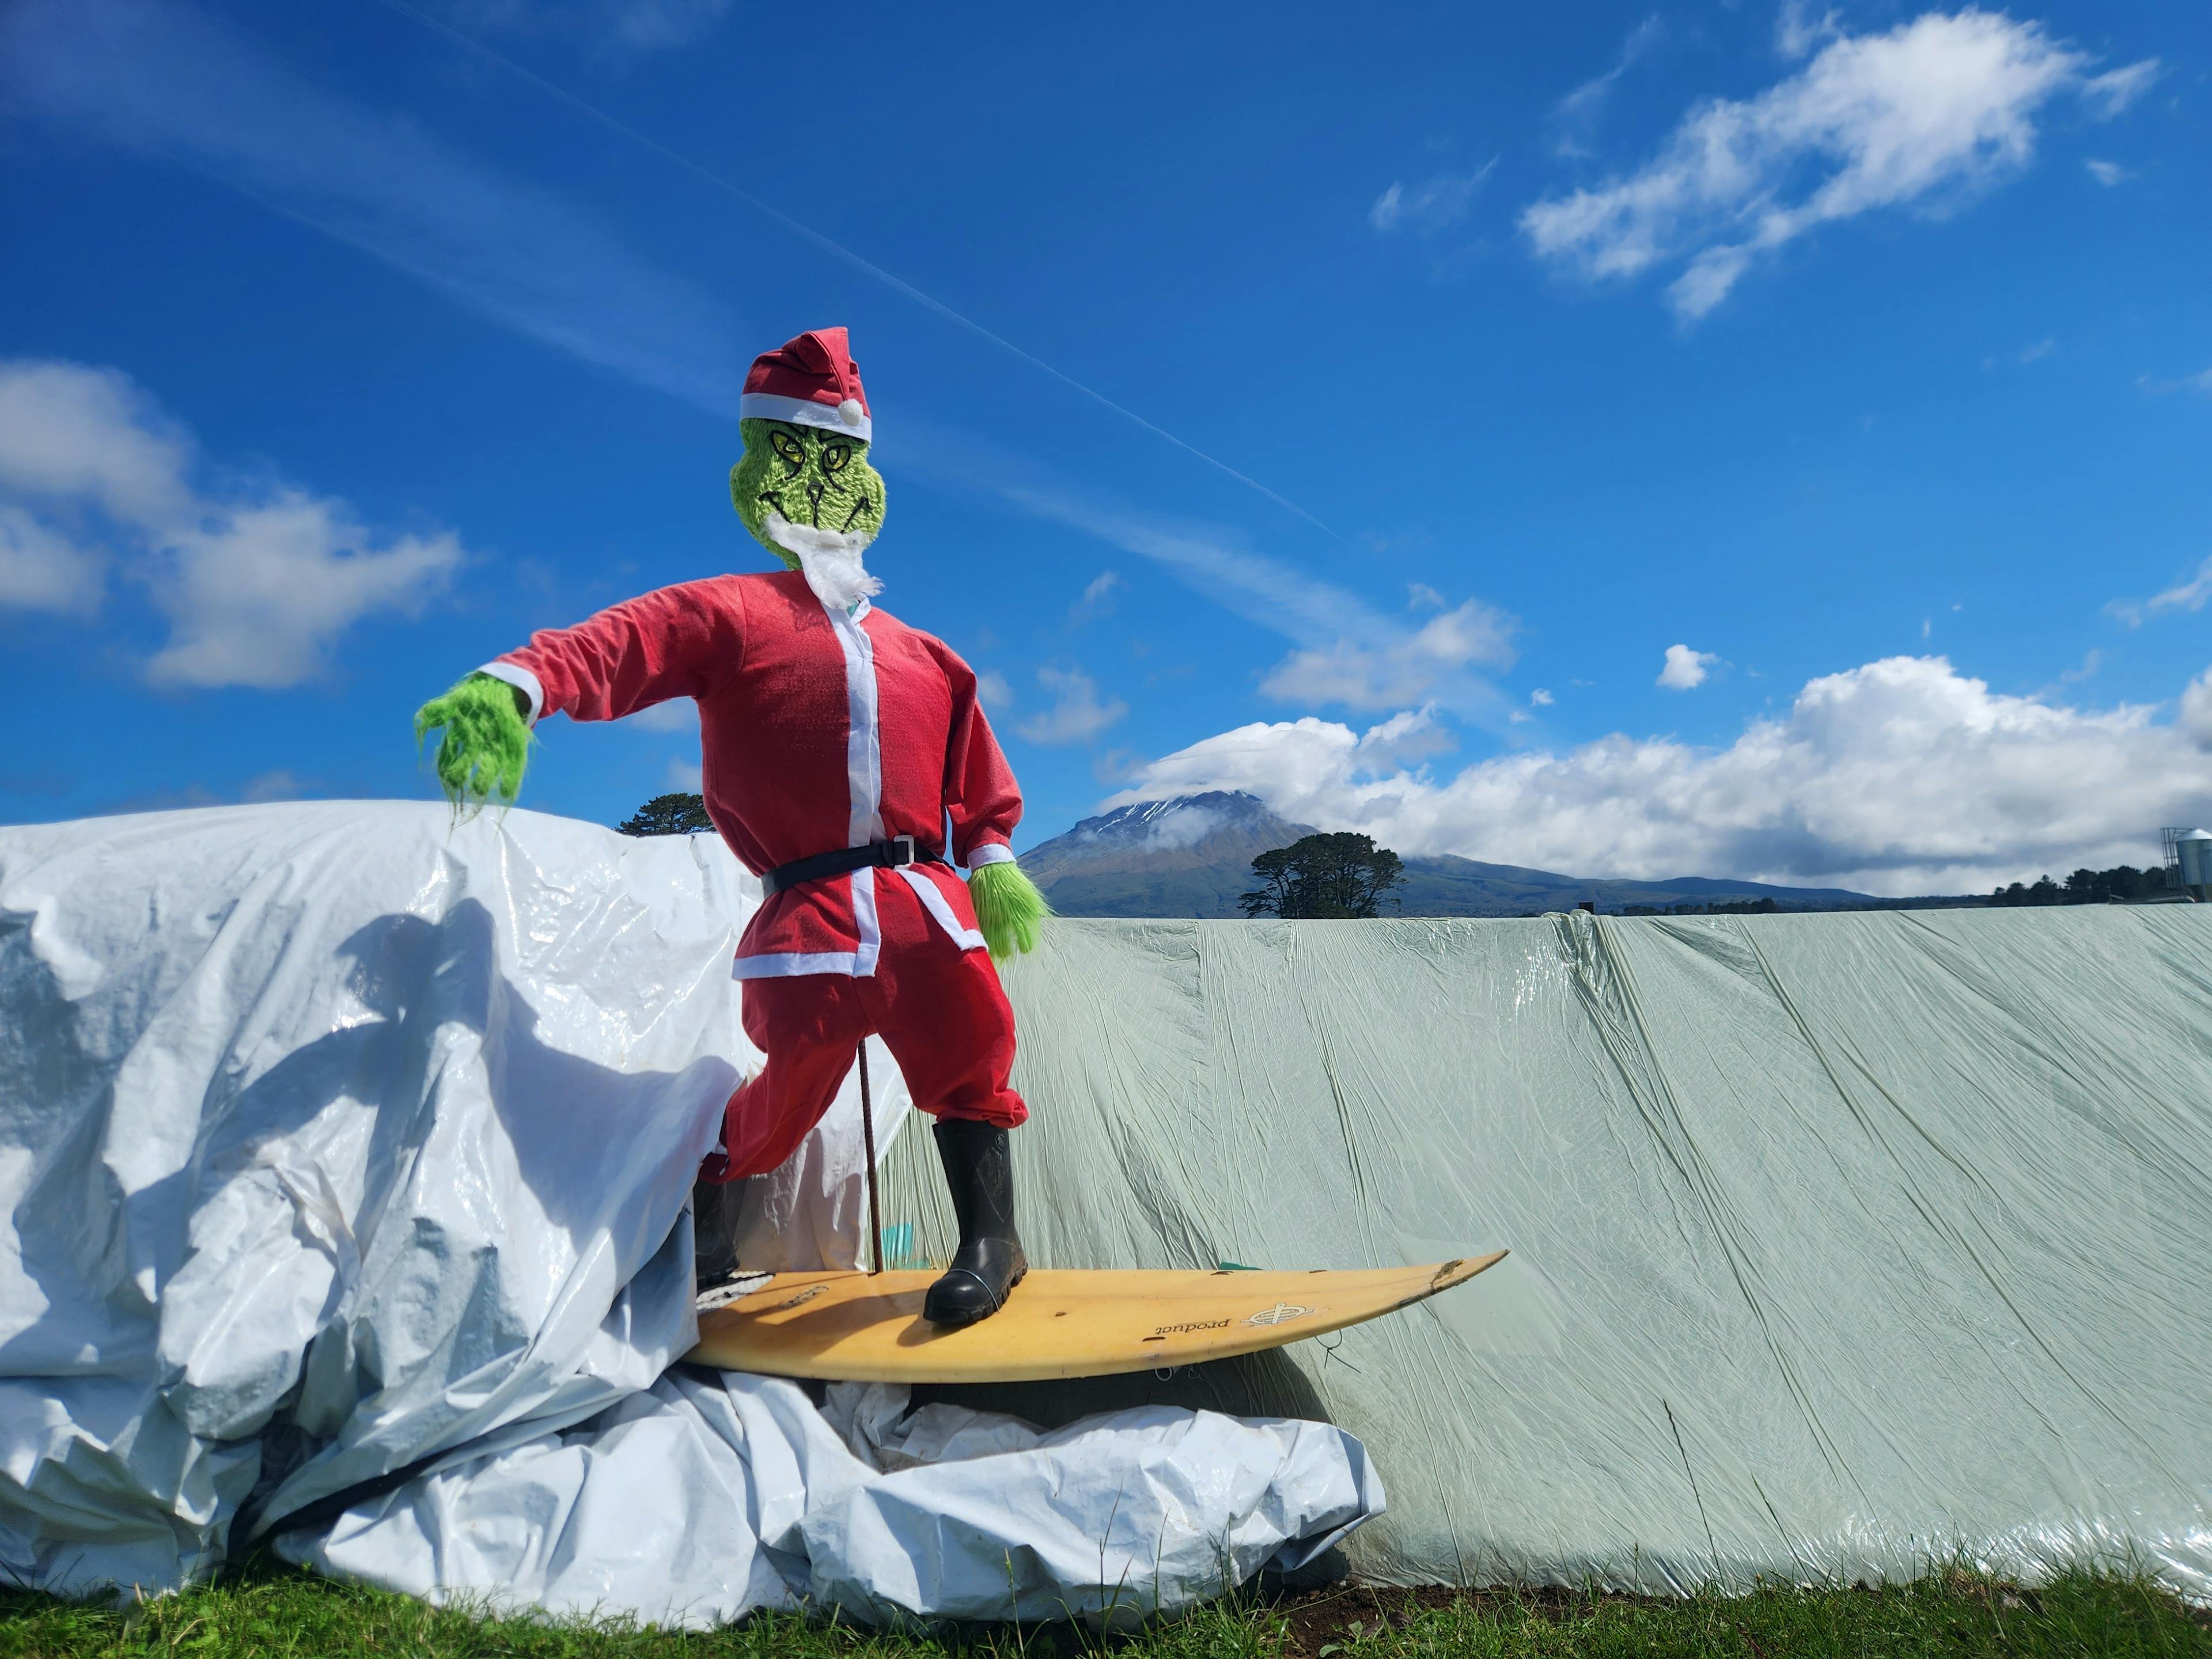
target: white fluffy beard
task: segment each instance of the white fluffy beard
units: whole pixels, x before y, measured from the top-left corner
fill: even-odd
[[[763,526],[771,539],[797,557],[810,588],[826,606],[848,613],[863,599],[880,592],[882,581],[864,569],[863,555],[872,537],[863,532],[839,532],[793,525],[772,508],[766,514]]]

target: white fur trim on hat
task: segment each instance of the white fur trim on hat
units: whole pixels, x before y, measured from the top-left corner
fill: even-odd
[[[758,392],[741,394],[739,414],[741,419],[769,419],[824,428],[866,443],[872,441],[872,419],[855,399],[848,398],[836,407],[807,399]]]

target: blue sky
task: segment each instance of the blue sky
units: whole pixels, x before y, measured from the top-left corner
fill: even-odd
[[[2212,817],[2212,316],[2203,298],[2212,254],[2212,15],[2193,7],[1648,6],[1122,8],[1094,15],[769,8],[707,0],[19,1],[0,21],[0,627],[17,716],[0,770],[0,817],[19,821],[238,799],[431,793],[407,731],[413,707],[493,653],[646,587],[764,562],[727,506],[736,392],[750,357],[807,326],[848,325],[870,391],[891,513],[871,557],[891,611],[947,639],[982,672],[1030,804],[1023,846],[1111,801],[1226,786],[1397,846],[1594,873],[1736,875],[1897,891],[1950,890],[2154,854],[2159,824]],[[606,728],[548,725],[525,804],[606,823],[696,773],[694,732],[675,714]]]

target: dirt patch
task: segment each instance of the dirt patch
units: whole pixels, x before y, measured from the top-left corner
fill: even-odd
[[[1449,1587],[1385,1589],[1340,1585],[1282,1597],[1266,1609],[1288,1626],[1284,1652],[1315,1658],[1324,1647],[1370,1637],[1382,1630],[1401,1628],[1423,1613],[1449,1607],[1468,1598],[1468,1592]]]

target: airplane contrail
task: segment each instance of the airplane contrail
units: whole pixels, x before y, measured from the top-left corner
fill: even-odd
[[[562,87],[404,0],[380,0],[383,5],[516,76],[616,134],[652,152],[716,189],[739,200],[815,246],[860,270],[929,311],[1026,363],[1099,405],[1208,465],[1341,542],[1343,538],[1315,514],[1268,487],[1085,384],[698,162],[608,113]]]

